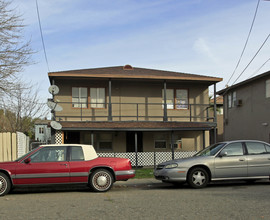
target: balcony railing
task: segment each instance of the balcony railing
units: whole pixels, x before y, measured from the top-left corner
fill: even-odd
[[[91,108],[92,102],[91,104],[85,103],[58,102],[57,104],[61,106],[64,109],[61,111],[55,112],[55,116],[57,121],[178,121],[201,122],[212,121],[214,120],[213,115],[210,111],[210,105],[204,104],[190,104],[178,106],[176,104],[173,106],[168,104],[158,103],[111,103],[111,107],[108,103],[93,103],[100,108]],[[167,109],[165,108],[167,104]]]

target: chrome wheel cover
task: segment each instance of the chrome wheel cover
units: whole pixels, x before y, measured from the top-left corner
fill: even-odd
[[[200,186],[204,184],[206,180],[206,176],[205,176],[204,172],[200,171],[197,171],[193,173],[192,177],[192,181],[195,185]]]
[[[6,179],[1,176],[0,177],[0,195],[4,193],[6,191],[7,187],[7,183]]]
[[[99,191],[105,191],[110,188],[110,187],[112,183],[112,179],[110,175],[109,173],[108,175],[108,173],[104,171],[100,171],[100,172],[95,173],[95,175],[94,175],[92,180],[92,184],[95,188],[96,189]]]

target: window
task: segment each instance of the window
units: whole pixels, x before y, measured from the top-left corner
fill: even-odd
[[[232,94],[232,107],[235,107],[236,105],[236,94],[235,90]]]
[[[167,109],[188,109],[188,90],[186,89],[166,89],[166,97]],[[162,90],[162,99],[163,99],[162,103],[164,104],[164,94],[164,90]],[[163,109],[164,107],[164,105],[163,104]]]
[[[104,150],[108,151],[106,150],[112,150],[112,142],[110,141],[100,141],[99,144],[99,150],[102,150],[100,151]]]
[[[66,161],[66,147],[62,147],[58,146],[60,147],[45,147],[41,149],[35,153],[29,158],[31,158],[31,162],[35,163],[36,162],[53,162],[62,161]]]
[[[240,156],[244,154],[243,151],[242,143],[233,143],[231,144],[230,144],[224,148],[221,152],[221,154],[226,153],[227,156]]]
[[[43,134],[44,132],[44,128],[43,127],[39,127],[39,134]]]
[[[160,149],[165,149],[166,147],[166,140],[155,140],[155,148]]]
[[[268,80],[266,80],[266,98],[270,98],[270,79]]]
[[[233,92],[228,94],[228,108],[236,107],[236,103],[237,99],[236,95],[236,91]]]
[[[247,142],[246,144],[247,148],[249,154],[262,154],[266,153],[266,147],[268,147],[268,148],[270,147],[262,143],[251,142]]]
[[[91,108],[105,108],[105,88],[90,88],[91,105]]]
[[[82,148],[83,147],[77,146],[72,146],[71,149],[71,161],[83,161],[84,159],[84,154]]]
[[[229,94],[228,95],[228,101],[227,99],[228,103],[228,108],[231,108],[232,106],[232,97],[231,93]]]
[[[174,109],[174,90],[172,89],[166,89],[166,99],[167,109]],[[162,95],[163,101],[162,103],[164,104],[164,90],[162,90]],[[163,106],[164,109],[164,105]]]
[[[176,109],[188,109],[188,91],[184,89],[176,89]]]
[[[81,87],[73,87],[72,90],[72,107],[79,108],[87,108],[87,88]]]
[[[98,139],[98,150],[101,151],[112,151],[113,149],[113,143],[112,145],[113,139],[113,134],[111,133],[100,133],[100,135],[99,133],[97,137]]]

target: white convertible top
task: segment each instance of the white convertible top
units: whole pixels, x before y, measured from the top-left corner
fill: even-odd
[[[54,147],[63,146],[78,146],[82,147],[84,155],[84,159],[87,161],[88,160],[92,160],[97,158],[98,156],[93,146],[92,145],[78,144],[51,144],[49,145],[41,145],[44,147],[51,147],[56,146]]]

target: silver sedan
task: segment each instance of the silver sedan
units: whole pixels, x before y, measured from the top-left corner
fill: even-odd
[[[251,182],[261,179],[270,179],[270,145],[264,142],[250,140],[243,140],[241,141],[232,141],[217,143],[199,152],[192,157],[183,159],[178,159],[165,162],[158,165],[154,172],[155,178],[164,182],[178,184],[187,182],[192,188],[204,188],[210,181],[231,180],[244,180]]]

